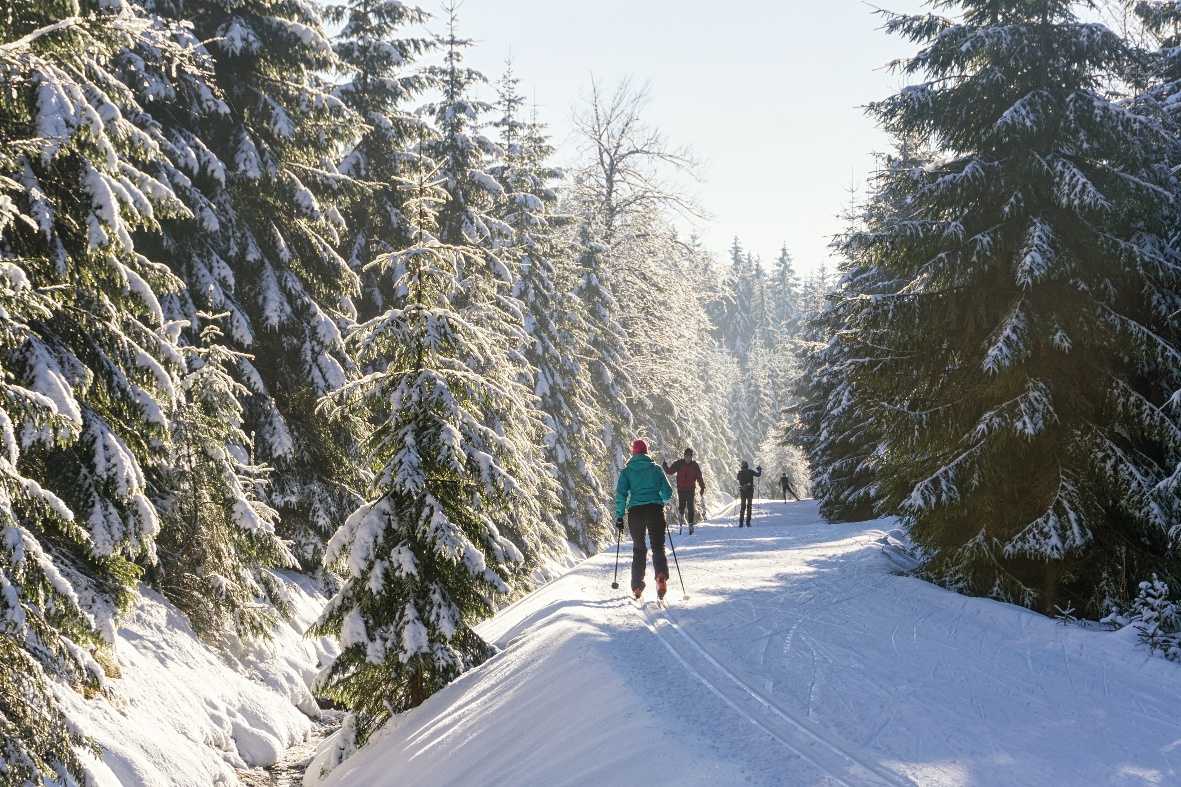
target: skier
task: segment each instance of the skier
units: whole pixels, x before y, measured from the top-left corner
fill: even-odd
[[[779,479],[779,483],[782,491],[784,504],[786,503],[789,492],[796,501],[799,502],[800,498],[796,492],[786,471],[784,471]]]
[[[705,487],[702,472],[698,463],[694,462],[694,451],[690,448],[686,448],[682,457],[670,466],[666,463],[661,463],[666,474],[676,476],[676,487],[678,502],[679,517],[682,523],[686,522],[686,510],[688,514],[689,535],[693,534],[696,521],[695,495],[699,486],[700,494],[704,498]]]
[[[750,527],[752,513],[754,490],[754,478],[762,476],[762,469],[760,465],[754,470],[750,470],[748,462],[742,461],[737,477],[740,495],[740,508],[739,527],[743,526],[745,516],[745,526]]]
[[[634,597],[639,600],[645,587],[644,579],[647,553],[645,533],[651,542],[653,566],[659,599],[663,599],[667,591],[668,567],[664,546],[665,536],[664,505],[671,499],[672,490],[663,472],[648,455],[648,445],[638,438],[632,444],[632,456],[620,474],[616,487],[616,527],[622,534],[625,510],[633,544],[631,586]]]

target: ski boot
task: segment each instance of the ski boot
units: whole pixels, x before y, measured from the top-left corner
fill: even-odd
[[[635,600],[639,601],[643,595],[644,586],[642,582],[639,586],[632,589],[633,596]]]
[[[658,574],[656,578],[657,588],[657,597],[659,601],[663,601],[667,592],[667,577]]]

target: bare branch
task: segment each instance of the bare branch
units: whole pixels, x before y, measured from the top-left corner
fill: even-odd
[[[613,244],[622,228],[636,220],[640,214],[667,209],[685,216],[700,218],[705,214],[693,198],[672,186],[669,179],[687,176],[698,181],[699,162],[689,149],[671,146],[659,129],[646,125],[643,116],[650,98],[649,84],[636,85],[626,77],[609,94],[603,91],[597,79],[592,74],[589,101],[573,118],[586,164],[577,173],[576,182],[582,199],[596,214],[602,225],[604,241]]]

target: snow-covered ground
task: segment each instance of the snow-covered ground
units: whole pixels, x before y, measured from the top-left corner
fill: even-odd
[[[95,787],[203,787],[239,785],[238,770],[275,764],[287,748],[308,737],[320,712],[308,688],[318,669],[335,651],[330,641],[305,639],[302,634],[324,605],[324,596],[307,577],[285,572],[282,577],[294,609],[291,621],[279,625],[272,643],[237,648],[236,655],[216,651],[197,638],[186,618],[158,594],[143,586],[135,608],[118,627],[115,651],[119,675],[109,681],[110,696],[87,699],[65,689],[61,694],[72,721],[101,746],[100,758],[88,761]]]
[[[690,599],[683,602],[674,574],[671,609],[638,608],[611,589],[613,553],[600,554],[486,622],[482,632],[504,651],[409,713],[397,717],[365,748],[323,780],[328,787],[465,784],[534,785],[935,785],[958,787],[1037,785],[1178,785],[1181,777],[1181,670],[1136,648],[1133,634],[1067,626],[1013,606],[960,596],[896,573],[880,542],[891,523],[821,524],[813,504],[761,501],[753,529],[734,529],[732,510],[694,535],[675,539]],[[627,587],[625,542],[620,585]],[[321,780],[310,770],[305,784]]]

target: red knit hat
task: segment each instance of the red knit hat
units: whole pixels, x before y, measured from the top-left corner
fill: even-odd
[[[633,455],[646,454],[648,453],[648,447],[646,442],[641,439],[637,439],[632,444],[631,450]]]

